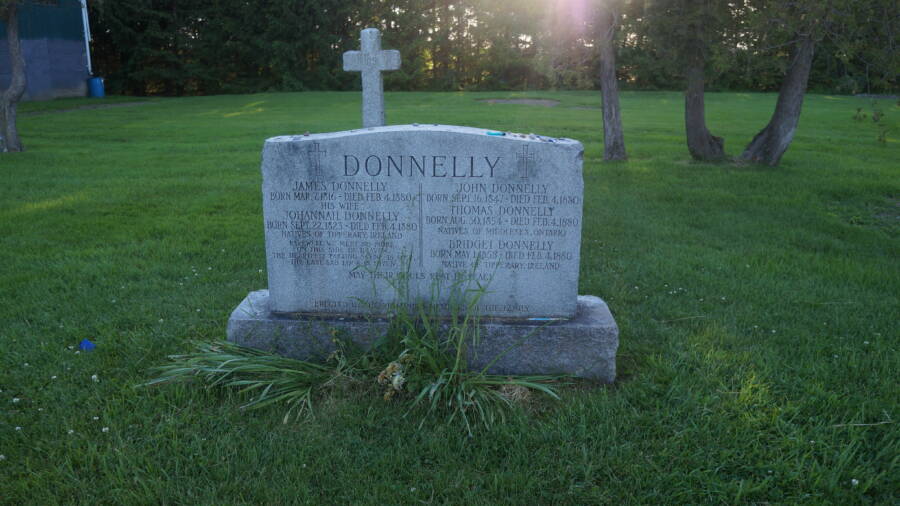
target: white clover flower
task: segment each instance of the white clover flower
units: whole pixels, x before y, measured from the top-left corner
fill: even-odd
[[[101,429],[103,433],[108,433],[109,431],[109,427],[104,427]]]
[[[22,427],[18,426],[16,426],[15,429],[17,431],[21,431],[22,429]]]
[[[2,454],[0,454],[0,461],[2,461],[6,460],[6,456]]]
[[[51,375],[51,380],[54,380],[58,378],[56,377],[58,376],[54,375],[52,377]]]
[[[98,376],[99,375],[95,374],[91,376],[91,380],[94,382],[98,382],[100,381]]]
[[[855,479],[851,479],[851,485],[855,487],[859,485],[859,481],[858,480],[854,478]]]
[[[99,419],[99,417],[97,416],[93,416],[92,419],[94,421],[98,421]]]
[[[16,397],[15,396],[12,400],[13,403],[17,403],[20,402],[20,399]]]
[[[71,435],[74,434],[75,431],[73,429],[69,429],[67,432],[67,434]]]

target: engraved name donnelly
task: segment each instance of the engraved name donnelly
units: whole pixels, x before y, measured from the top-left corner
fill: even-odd
[[[343,175],[348,177],[359,176],[365,176],[376,177],[381,176],[453,178],[479,178],[486,177],[493,178],[502,157],[442,155],[378,155],[374,154],[363,157],[344,153],[343,158],[344,163]]]

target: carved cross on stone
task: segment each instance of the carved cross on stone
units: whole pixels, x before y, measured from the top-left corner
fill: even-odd
[[[314,177],[319,177],[321,174],[321,156],[328,152],[324,150],[320,150],[319,142],[314,142],[307,152],[309,158],[310,164]]]
[[[521,172],[521,179],[528,180],[530,175],[529,170],[529,163],[533,163],[536,161],[535,152],[529,152],[529,145],[524,145],[521,152],[516,153],[517,161],[518,166]]]
[[[382,71],[389,70],[396,70],[400,68],[400,53],[396,50],[381,50],[381,35],[378,29],[368,28],[361,31],[361,51],[348,51],[343,54],[343,70],[348,71],[358,71],[362,73],[363,101],[362,99],[363,128],[384,126],[385,120]]]

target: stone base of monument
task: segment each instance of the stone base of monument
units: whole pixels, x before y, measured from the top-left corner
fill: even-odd
[[[615,361],[618,344],[618,328],[605,302],[596,296],[578,296],[575,318],[556,321],[506,321],[485,319],[480,324],[480,343],[469,350],[468,360],[470,367],[478,369],[494,361],[488,372],[495,374],[569,375],[606,382],[614,382],[616,371]],[[228,340],[237,344],[303,360],[323,360],[335,349],[332,339],[336,332],[347,337],[364,349],[385,333],[389,325],[387,320],[352,317],[288,315],[273,313],[270,309],[268,289],[250,293],[233,312],[228,322],[227,331]]]

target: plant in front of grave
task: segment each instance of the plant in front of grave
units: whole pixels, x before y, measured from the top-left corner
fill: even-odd
[[[487,291],[487,285],[475,280],[477,261],[470,272],[453,280],[446,289],[440,282],[432,283],[428,298],[412,297],[409,287],[410,261],[403,257],[404,271],[387,280],[397,296],[393,305],[388,331],[367,350],[359,350],[350,339],[334,334],[331,341],[335,348],[323,363],[292,359],[223,341],[214,343],[196,342],[194,352],[170,356],[171,363],[155,368],[159,375],[143,385],[148,386],[179,381],[200,381],[210,388],[233,388],[252,397],[241,408],[254,409],[275,405],[287,406],[283,421],[297,420],[312,415],[314,399],[345,385],[378,385],[377,390],[385,400],[405,400],[411,403],[409,415],[423,408],[420,426],[430,417],[444,418],[449,422],[461,421],[470,436],[478,426],[489,427],[506,419],[507,413],[516,403],[526,401],[534,390],[559,400],[553,385],[562,378],[555,376],[488,375],[487,370],[502,357],[502,353],[481,369],[470,369],[467,360],[469,346],[476,346],[480,340],[478,304]],[[374,265],[359,267],[371,274],[383,266],[379,259]],[[440,297],[443,290],[449,290],[449,297]],[[374,315],[378,312],[374,306],[369,308]],[[448,311],[441,311],[443,303]]]
[[[282,420],[287,423],[292,417],[296,420],[312,414],[314,396],[342,383],[355,381],[355,370],[341,345],[330,355],[324,364],[292,359],[223,341],[213,343],[195,342],[195,352],[170,356],[171,363],[155,368],[159,375],[142,386],[149,386],[178,381],[201,381],[209,388],[236,388],[240,393],[251,394],[250,401],[240,407],[244,409],[256,409],[278,404],[288,407]]]
[[[505,421],[507,412],[516,403],[528,399],[533,390],[555,399],[560,399],[552,384],[561,380],[556,376],[488,375],[487,370],[503,356],[504,352],[480,369],[470,369],[467,360],[469,348],[477,346],[480,340],[480,320],[478,304],[488,291],[489,281],[483,284],[475,278],[481,259],[476,259],[470,271],[463,276],[455,277],[447,288],[442,285],[439,276],[431,285],[429,298],[412,300],[409,284],[410,259],[406,257],[405,270],[393,278],[385,278],[397,296],[391,321],[391,328],[384,340],[373,347],[372,354],[392,350],[394,355],[381,353],[387,365],[378,373],[377,383],[385,388],[383,396],[387,401],[399,396],[412,397],[412,408],[424,408],[423,424],[429,416],[444,417],[449,422],[460,421],[471,436],[476,426],[489,427],[496,423]],[[448,311],[441,312],[443,303]]]

